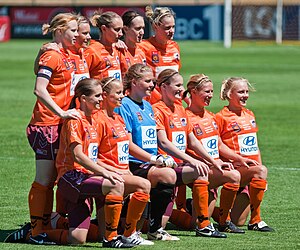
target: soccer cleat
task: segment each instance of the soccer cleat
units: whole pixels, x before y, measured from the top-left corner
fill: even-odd
[[[219,238],[227,238],[227,235],[223,233],[220,232],[214,228],[212,224],[209,224],[209,225],[205,227],[200,229],[201,228],[196,227],[196,236],[210,237]]]
[[[248,225],[248,230],[258,231],[265,232],[270,232],[274,231],[274,229],[268,226],[264,221],[260,221],[259,223],[249,224]]]
[[[109,248],[131,248],[137,246],[134,244],[130,243],[130,242],[127,237],[121,236],[117,236],[112,239],[113,240],[108,241],[105,239],[103,239],[102,246],[102,247]]]
[[[19,229],[11,233],[5,238],[4,242],[9,243],[22,243],[26,241],[26,237],[29,232],[31,228],[31,224],[29,222],[27,223],[26,223]]]
[[[35,236],[30,235],[29,239],[28,243],[38,245],[55,245],[57,244],[49,239],[47,234],[45,233],[41,233]]]
[[[152,233],[148,232],[147,235],[148,240],[153,240],[170,241],[176,241],[181,240],[178,237],[170,235],[169,233],[164,230],[162,229],[164,228],[161,228],[156,231],[157,232]]]
[[[218,224],[220,225],[218,225],[218,230],[219,232],[234,233],[244,234],[245,232],[245,231],[239,228],[233,223],[230,221],[225,221],[227,222],[223,225]]]
[[[130,241],[130,243],[137,245],[154,245],[154,242],[147,240],[141,237],[141,232],[136,232],[138,231],[135,232],[130,236],[126,238]]]

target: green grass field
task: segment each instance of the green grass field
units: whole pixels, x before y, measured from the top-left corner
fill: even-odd
[[[300,48],[296,46],[258,45],[254,43],[246,43],[237,44],[231,49],[224,49],[221,43],[195,42],[180,42],[183,66],[181,71],[186,81],[190,74],[205,73],[214,81],[215,96],[210,108],[214,112],[220,110],[224,104],[218,98],[221,80],[231,76],[243,76],[255,85],[257,91],[251,94],[248,107],[255,112],[260,130],[258,135],[263,161],[269,170],[268,187],[262,206],[262,215],[264,220],[277,231],[273,233],[263,233],[246,231],[246,235],[228,235],[228,239],[218,239],[196,238],[194,232],[190,232],[171,230],[171,233],[180,237],[180,242],[156,242],[152,249],[233,249],[300,249],[300,228],[299,221],[300,203],[299,188],[300,172],[299,150],[300,98]],[[34,155],[27,142],[25,130],[30,118],[35,99],[33,92],[35,77],[33,73],[33,62],[42,41],[38,40],[13,40],[7,43],[0,43],[0,118],[1,129],[0,134],[0,174],[1,191],[0,202],[0,249],[26,249],[41,248],[30,245],[2,243],[7,234],[29,219],[27,201],[27,195],[35,173],[34,162]],[[100,245],[90,243],[83,247],[73,247],[70,249],[79,249],[95,247]],[[48,247],[42,245],[42,249],[61,249],[66,247],[60,246]],[[139,247],[139,249],[146,249],[151,247]]]

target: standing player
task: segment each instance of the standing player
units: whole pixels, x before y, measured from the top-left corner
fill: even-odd
[[[144,52],[146,56],[146,62],[152,69],[156,78],[158,77],[159,73],[165,69],[170,68],[179,71],[181,66],[180,55],[180,49],[177,43],[173,39],[175,32],[175,14],[171,8],[165,7],[158,7],[153,10],[150,6],[146,6],[146,15],[150,22],[154,33],[154,35],[148,39],[142,41],[139,46]],[[151,93],[150,103],[155,103],[162,98],[158,88]]]
[[[103,13],[99,12],[95,12],[91,19],[92,25],[98,28],[100,33],[100,38],[96,41],[92,40],[89,46],[85,51],[86,60],[88,65],[91,77],[97,79],[101,79],[105,77],[113,77],[117,79],[121,80],[121,71],[120,64],[119,51],[115,48],[115,44],[123,34],[122,32],[123,24],[122,18],[115,12],[108,11]]]
[[[179,240],[179,238],[168,234],[162,227],[162,217],[168,205],[172,199],[176,177],[175,171],[171,168],[174,162],[172,158],[165,159],[162,155],[157,155],[157,146],[156,125],[152,108],[149,102],[145,101],[143,97],[150,96],[153,85],[153,73],[151,68],[143,64],[133,64],[128,70],[124,78],[124,90],[127,94],[122,101],[122,106],[117,111],[125,121],[126,127],[129,133],[130,147],[129,165],[131,172],[135,175],[148,179],[151,183],[151,188],[150,197],[151,201],[150,208],[150,224],[149,231],[147,235],[149,240]]]
[[[250,220],[248,226],[248,230],[252,230],[265,232],[274,231],[261,219],[260,212],[260,208],[264,193],[267,187],[267,168],[262,164],[260,152],[258,147],[257,136],[256,134],[258,130],[253,112],[245,108],[249,95],[249,89],[253,90],[252,86],[245,78],[233,77],[223,81],[222,83],[220,96],[222,100],[226,100],[230,103],[216,114],[216,118],[221,138],[224,143],[237,154],[250,159],[257,161],[260,165],[250,165],[250,167],[240,166],[236,169],[241,173],[241,187],[244,187],[249,184],[249,196],[246,196],[245,192],[236,198],[236,203],[231,213],[231,215],[238,224],[244,224],[248,215],[245,209],[250,203],[251,213]]]
[[[146,64],[146,57],[144,51],[139,47],[139,43],[143,40],[144,30],[145,26],[144,19],[140,14],[135,11],[130,11],[125,12],[122,16],[123,24],[124,41],[128,49],[119,49],[121,53],[120,59],[121,61],[121,67],[122,75],[124,75],[127,71],[130,66],[137,63],[141,63]]]
[[[29,142],[35,152],[36,160],[36,176],[28,196],[32,232],[32,239],[38,238],[43,231],[51,228],[50,221],[50,216],[53,204],[53,187],[56,177],[55,160],[59,144],[59,136],[61,127],[62,119],[69,118],[80,118],[80,113],[74,109],[68,109],[71,101],[72,78],[75,71],[72,61],[72,53],[68,50],[75,44],[78,33],[77,16],[69,13],[63,13],[57,15],[52,19],[50,24],[43,24],[43,34],[50,32],[53,34],[53,40],[59,48],[60,52],[52,50],[47,51],[40,57],[38,70],[34,92],[37,97],[37,101],[34,108],[32,117],[27,129],[27,134]]]
[[[125,189],[124,194],[126,196],[132,193],[128,206],[125,227],[124,236],[128,237],[131,243],[138,245],[153,245],[153,242],[144,240],[136,229],[136,223],[139,221],[149,199],[149,194],[151,186],[148,180],[134,175],[133,176],[129,169],[129,137],[122,117],[114,112],[115,107],[120,107],[123,97],[123,84],[118,80],[112,77],[108,77],[101,80],[101,83],[103,91],[103,98],[102,109],[98,114],[97,121],[99,125],[99,129],[103,135],[100,139],[98,154],[98,164],[113,172],[120,174],[124,180]]]

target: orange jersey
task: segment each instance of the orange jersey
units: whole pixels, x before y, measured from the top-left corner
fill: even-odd
[[[106,77],[113,77],[117,79],[121,80],[121,70],[120,66],[119,53],[120,53],[114,46],[112,49],[113,51],[111,55],[109,51],[108,51],[106,47],[98,41],[92,40],[90,44],[86,50],[85,48],[85,55],[88,66],[90,73],[91,78],[100,79],[100,80]]]
[[[192,132],[192,127],[188,117],[183,106],[178,103],[174,103],[175,108],[172,111],[163,101],[159,101],[159,102],[153,105],[154,114],[157,126],[157,130],[164,130],[166,133],[168,139],[181,151],[185,152],[187,147],[187,138],[188,134]],[[167,154],[163,150],[159,148],[158,152],[161,154]],[[176,162],[182,162],[178,159],[175,159]]]
[[[205,109],[204,108],[204,113],[203,117],[199,117],[201,116],[195,114],[187,108],[186,111],[193,128],[193,132],[195,136],[202,144],[210,156],[211,156],[215,159],[219,159],[219,144],[218,146],[219,136],[218,127],[216,121],[215,116],[216,115],[211,112]],[[194,155],[199,157],[194,151],[194,150],[188,148],[187,151],[188,151],[190,155]]]
[[[157,77],[162,70],[169,68],[175,69],[178,72],[181,67],[180,54],[180,50],[178,45],[175,41],[171,40],[169,40],[165,46],[163,46],[155,41],[154,37],[150,37],[149,39],[145,40],[144,40],[140,43],[138,45],[144,52],[146,56],[146,62],[152,69],[154,73],[154,76]]]
[[[103,111],[99,111],[96,118],[99,125],[99,130],[102,135],[99,146],[98,159],[109,165],[118,169],[127,170],[129,169],[129,139],[127,129],[126,131],[126,126],[121,116],[117,114],[114,114],[114,119],[110,117],[103,113]]]
[[[50,80],[47,86],[47,90],[51,97],[60,108],[64,110],[68,109],[72,98],[71,93],[72,86],[72,82],[75,72],[74,64],[73,61],[78,57],[68,51],[61,49],[60,53],[56,51],[52,50],[47,51],[40,56],[39,65],[39,69],[36,77],[42,77]],[[61,122],[61,118],[48,109],[40,100],[37,100],[34,108],[30,124],[39,126],[56,125]]]
[[[124,75],[127,71],[130,66],[137,63],[141,63],[146,65],[146,58],[145,54],[142,49],[137,46],[135,49],[134,54],[133,56],[129,51],[130,50],[123,50],[125,49],[120,50],[120,62],[122,75]]]
[[[254,160],[259,161],[259,156],[260,154],[258,146],[257,136],[256,134],[258,130],[253,112],[245,108],[242,109],[241,116],[239,116],[229,110],[228,107],[224,107],[221,111],[216,114],[216,120],[218,125],[220,136],[223,142],[231,149],[236,153]]]
[[[74,161],[73,153],[70,148],[72,143],[79,143],[82,147],[83,153],[96,163],[97,159],[99,142],[98,126],[95,119],[92,117],[88,119],[84,115],[82,111],[78,110],[81,114],[82,118],[80,119],[68,119],[64,121],[61,132],[60,143],[58,152],[56,160],[56,166],[58,174],[58,179],[65,174],[68,170],[76,169],[85,173],[93,173],[79,164]]]

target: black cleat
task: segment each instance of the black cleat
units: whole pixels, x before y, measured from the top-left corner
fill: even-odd
[[[35,236],[30,235],[29,239],[28,243],[38,245],[55,245],[57,244],[49,239],[47,234],[45,233],[41,233]]]
[[[209,225],[204,228],[200,229],[197,226],[196,231],[196,236],[208,237],[221,238],[227,238],[227,235],[223,233],[220,232],[214,228],[212,224]]]
[[[137,246],[134,244],[130,243],[130,241],[125,237],[120,235],[120,236],[115,237],[110,241],[105,240],[107,239],[103,239],[103,241],[102,246],[108,248],[131,248]]]
[[[274,230],[274,229],[268,226],[264,221],[260,221],[259,223],[249,224],[248,226],[248,230],[258,231],[263,232],[273,232]]]
[[[31,224],[29,222],[21,226],[21,228],[11,233],[5,238],[4,242],[9,243],[24,243],[26,241],[26,237],[29,232],[31,228]]]
[[[223,225],[218,224],[220,225],[218,225],[218,230],[221,232],[231,233],[235,233],[244,234],[245,232],[245,231],[239,228],[233,223],[230,221],[225,221],[227,222]]]

